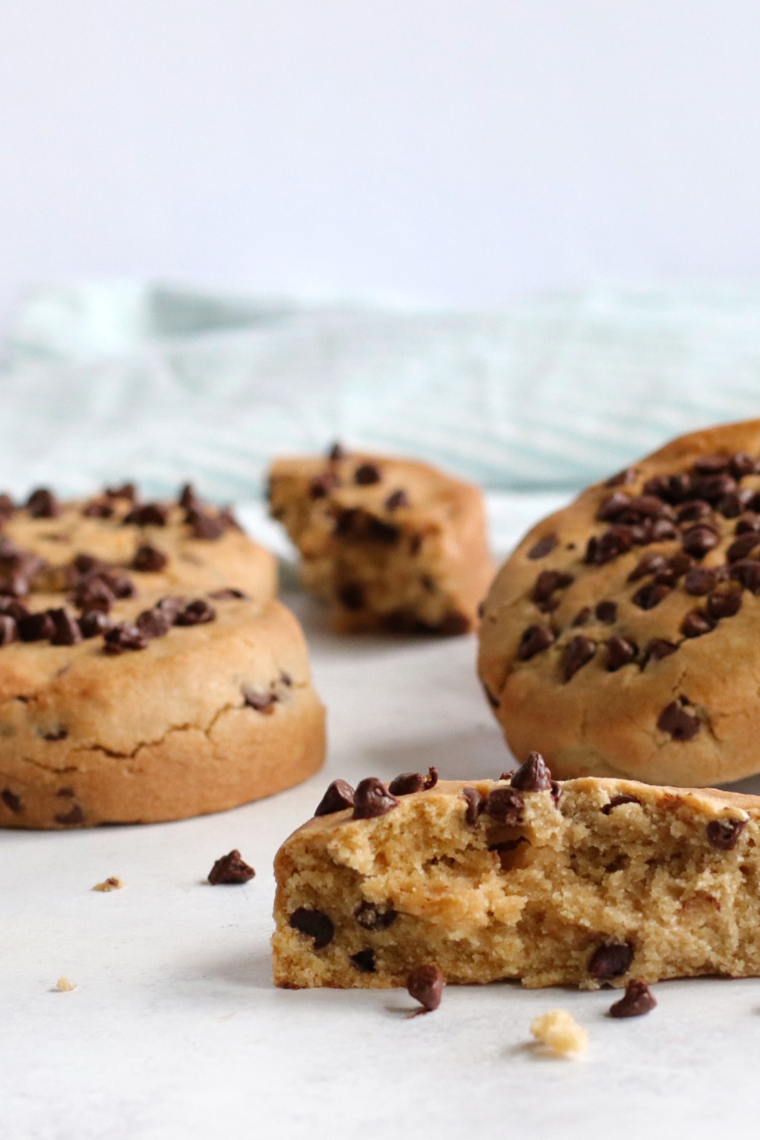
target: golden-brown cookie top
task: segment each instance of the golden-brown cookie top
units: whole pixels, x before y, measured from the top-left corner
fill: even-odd
[[[480,639],[479,671],[491,703],[518,758],[536,745],[559,775],[625,775],[678,785],[712,784],[735,780],[760,770],[752,740],[760,724],[756,677],[760,674],[760,420],[683,436],[609,480],[586,489],[570,506],[542,521],[526,536],[498,574],[486,601]]]

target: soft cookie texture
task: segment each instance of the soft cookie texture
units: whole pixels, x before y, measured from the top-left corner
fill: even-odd
[[[274,463],[269,476],[270,506],[273,517],[282,521],[301,555],[301,574],[304,587],[331,603],[333,626],[339,631],[374,629],[459,635],[476,627],[478,608],[494,573],[487,545],[484,508],[480,489],[416,461],[346,452],[336,445],[327,458],[285,458]]]
[[[572,505],[541,522],[526,536],[498,574],[486,600],[480,634],[479,673],[489,701],[513,753],[522,760],[531,748],[540,748],[557,776],[622,776],[679,786],[699,786],[730,782],[759,772],[760,694],[760,420],[685,435],[611,479],[585,490]]]
[[[363,781],[356,790],[353,806],[319,815],[290,836],[276,856],[276,931],[273,938],[274,981],[282,987],[385,987],[405,985],[410,972],[424,965],[441,971],[448,983],[481,983],[519,978],[527,988],[569,984],[591,989],[651,983],[664,978],[717,974],[751,977],[760,974],[760,798],[729,793],[656,787],[626,780],[583,778],[557,785],[540,766],[497,781],[447,782],[404,795],[379,795],[378,781]]]
[[[67,504],[35,518],[32,510],[8,511],[0,540],[0,571],[4,576],[0,597],[0,826],[63,829],[101,824],[171,820],[224,809],[274,793],[310,776],[324,757],[324,710],[311,684],[306,643],[296,618],[274,599],[274,561],[217,512],[203,511],[196,527],[198,506],[136,505],[125,496],[103,501],[114,509],[106,518],[84,513],[85,504]],[[142,512],[134,522],[124,520],[134,510]]]

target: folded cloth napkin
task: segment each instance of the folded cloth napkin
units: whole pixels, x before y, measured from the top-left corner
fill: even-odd
[[[29,296],[11,325],[0,383],[0,487],[19,494],[33,484],[51,483],[66,493],[85,493],[104,481],[134,475],[148,494],[165,493],[189,476],[213,499],[242,499],[260,493],[265,466],[278,453],[320,450],[339,437],[350,446],[415,454],[496,489],[564,490],[597,479],[680,432],[717,422],[760,415],[760,290],[730,288],[604,289],[544,294],[516,300],[498,312],[425,311],[345,303],[319,304],[295,298],[240,298],[130,283],[73,283],[41,287]]]

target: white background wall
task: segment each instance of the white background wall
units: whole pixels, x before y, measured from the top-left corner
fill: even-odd
[[[133,275],[255,289],[387,290],[444,303],[495,304],[514,290],[599,280],[760,280],[760,5],[754,0],[4,0],[0,8],[0,313],[30,281],[69,275]]]

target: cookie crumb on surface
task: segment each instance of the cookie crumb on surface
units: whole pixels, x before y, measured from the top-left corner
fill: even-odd
[[[97,884],[92,888],[94,891],[105,892],[109,892],[115,890],[122,889],[125,885],[121,879],[117,876],[110,876],[105,880]]]
[[[584,1052],[588,1047],[588,1034],[565,1009],[554,1009],[535,1018],[531,1024],[531,1032],[535,1038],[556,1054],[561,1055]]]
[[[64,976],[60,976],[55,987],[56,991],[65,992],[73,991],[76,987],[76,983],[73,983]]]

